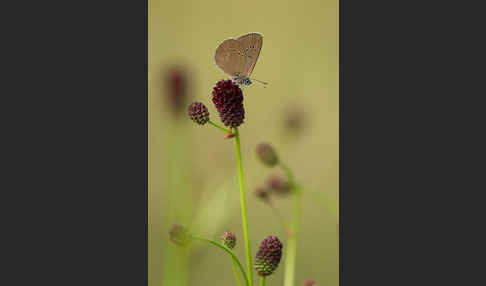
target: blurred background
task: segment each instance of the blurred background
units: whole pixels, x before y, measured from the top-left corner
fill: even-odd
[[[195,100],[203,102],[209,109],[211,120],[220,124],[219,116],[211,100],[211,91],[216,82],[227,77],[214,63],[214,53],[218,44],[227,38],[240,36],[249,32],[261,32],[264,38],[259,59],[251,76],[270,83],[266,89],[256,83],[244,88],[245,123],[240,126],[245,186],[246,190],[250,238],[253,255],[264,237],[271,234],[278,236],[285,245],[286,238],[277,218],[272,211],[252,193],[271,174],[282,174],[278,168],[270,169],[262,165],[255,156],[255,147],[260,141],[270,142],[276,149],[281,159],[292,168],[297,181],[304,187],[302,200],[303,210],[297,253],[296,285],[302,285],[304,278],[315,278],[317,285],[338,285],[339,242],[338,231],[338,128],[338,4],[336,0],[280,1],[196,1],[184,0],[172,1],[148,0],[148,41],[148,113],[149,253],[149,286],[236,285],[229,256],[219,249],[199,242],[192,243],[190,248],[184,249],[168,242],[168,230],[171,224],[180,223],[190,227],[192,231],[217,241],[224,230],[231,230],[237,235],[238,242],[235,252],[245,264],[234,141],[225,137],[223,132],[209,125],[200,126],[189,120],[186,105]],[[274,207],[286,218],[290,217],[291,202],[286,196],[273,198]],[[283,284],[285,251],[281,263],[275,273],[267,279],[267,286]]]

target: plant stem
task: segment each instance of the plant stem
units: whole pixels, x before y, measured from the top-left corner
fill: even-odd
[[[245,272],[243,267],[240,262],[238,258],[230,249],[223,245],[217,242],[203,237],[195,236],[193,234],[192,238],[195,239],[203,241],[208,242],[222,249],[232,256],[233,262],[236,262],[244,278],[245,278],[246,286],[249,286],[248,278]]]
[[[265,276],[262,276],[260,282],[260,286],[265,286]]]
[[[222,130],[228,133],[232,133],[233,132],[229,129],[227,129],[215,123],[210,120],[207,122],[209,123],[217,128]]]
[[[232,263],[234,272],[238,285],[241,286],[241,281],[239,277],[237,266],[237,265],[233,259],[232,258]]]
[[[290,169],[285,164],[281,163],[280,164],[281,167],[287,175],[292,191],[293,205],[291,226],[290,231],[288,237],[287,255],[285,267],[284,282],[284,286],[293,286],[295,281],[296,256],[297,238],[300,220],[301,206],[301,200],[300,191],[297,187],[295,183],[293,175]]]
[[[188,127],[184,122],[174,121],[169,124],[168,140],[166,144],[167,160],[167,168],[168,172],[167,176],[168,204],[165,210],[167,219],[166,223],[171,223],[175,221],[185,224],[189,222],[192,215],[192,207],[191,190],[186,178],[192,162],[190,153],[191,151],[187,144],[192,141],[187,137],[191,134],[184,129]],[[160,251],[162,254],[162,269],[161,282],[155,284],[178,286],[185,286],[189,285],[189,249],[180,248],[169,241],[165,240],[164,251]],[[160,209],[160,205],[155,205],[156,210]],[[157,224],[156,228],[166,229]],[[161,192],[155,189],[155,193]],[[160,216],[156,213],[156,217]]]
[[[241,212],[242,216],[243,226],[245,245],[246,253],[247,269],[250,282],[250,286],[253,286],[253,278],[252,267],[251,252],[249,240],[248,229],[248,225],[246,209],[246,202],[244,189],[243,176],[242,163],[241,156],[240,137],[239,132],[237,127],[234,127],[236,153],[238,166],[238,172],[240,191]]]

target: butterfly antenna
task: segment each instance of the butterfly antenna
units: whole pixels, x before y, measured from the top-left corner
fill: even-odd
[[[268,86],[268,83],[266,82],[251,78],[253,79],[250,80],[253,80],[261,84],[262,84],[262,85],[265,89],[267,84]]]

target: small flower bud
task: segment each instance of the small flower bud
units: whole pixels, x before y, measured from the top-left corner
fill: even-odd
[[[290,135],[297,136],[304,131],[307,126],[307,119],[306,114],[303,107],[296,104],[291,104],[287,110],[285,111],[283,121],[284,125],[283,126],[286,133]]]
[[[191,120],[192,120],[200,125],[203,125],[209,121],[209,113],[207,108],[203,103],[199,102],[194,102],[188,106],[188,113]]]
[[[242,91],[239,86],[230,80],[222,80],[217,82],[215,87],[213,88],[212,95],[213,95],[212,100],[220,116],[221,120],[225,126],[232,127],[237,127],[243,123],[245,113],[243,103],[243,95]]]
[[[281,195],[285,195],[289,193],[291,189],[290,184],[289,182],[280,176],[275,174],[271,174],[267,179],[266,182],[267,186],[269,189],[277,194]]]
[[[269,198],[269,192],[267,188],[260,186],[255,189],[254,193],[256,197],[264,201],[268,200]]]
[[[233,233],[229,231],[225,231],[222,236],[222,243],[227,247],[230,249],[233,249],[236,245],[236,237]]]
[[[176,244],[184,247],[188,245],[191,241],[191,236],[188,230],[188,229],[181,225],[175,224],[174,226],[173,224],[169,231],[169,236],[171,241]]]
[[[256,255],[255,263],[254,265],[255,269],[260,276],[266,276],[270,275],[275,271],[278,266],[281,259],[283,245],[280,241],[276,236],[267,236],[261,243],[258,251]]]
[[[316,282],[312,279],[308,278],[304,280],[304,284],[302,285],[307,286],[317,286]]]
[[[266,165],[270,167],[275,166],[278,162],[278,158],[277,154],[272,146],[268,143],[263,142],[257,145],[256,150],[257,157]]]

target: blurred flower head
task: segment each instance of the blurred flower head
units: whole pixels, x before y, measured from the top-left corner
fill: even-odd
[[[191,236],[187,228],[181,225],[175,224],[173,225],[172,225],[169,231],[169,237],[172,242],[176,244],[184,247],[188,245],[191,241]]]
[[[237,84],[230,80],[222,80],[217,82],[215,87],[213,88],[212,95],[213,95],[212,100],[220,116],[221,120],[225,126],[232,127],[237,127],[243,123],[245,113],[243,103],[243,94],[241,89]]]
[[[267,177],[266,182],[266,186],[272,191],[277,194],[281,195],[285,195],[289,193],[290,193],[291,187],[289,182],[281,176],[276,174],[272,174]]]
[[[304,284],[302,285],[307,286],[317,286],[316,282],[313,279],[307,278],[304,280]]]
[[[195,122],[200,125],[203,125],[209,121],[209,113],[207,108],[203,103],[199,102],[194,102],[188,106],[188,114],[191,120]]]
[[[187,98],[188,82],[188,74],[186,69],[180,66],[172,66],[165,69],[164,72],[164,87],[166,95],[165,98],[170,110],[174,116],[179,116],[183,111],[186,105]]]
[[[268,201],[269,197],[269,192],[267,188],[262,186],[259,186],[255,189],[254,194],[257,198],[258,198],[263,201]]]
[[[254,265],[255,269],[260,276],[266,276],[270,275],[275,271],[278,266],[281,259],[283,245],[277,237],[269,235],[261,243],[258,252],[257,252]]]
[[[262,163],[270,167],[271,167],[275,166],[278,162],[278,157],[276,152],[274,148],[269,143],[263,142],[259,144],[258,144],[256,148],[256,154]]]
[[[291,134],[294,135],[298,135],[303,131],[307,124],[307,120],[306,115],[302,108],[296,107],[296,105],[293,105],[290,107],[284,112],[283,117],[283,127],[286,132]]]
[[[236,237],[233,233],[229,231],[225,231],[222,236],[222,243],[227,247],[230,249],[233,249],[236,245]]]

